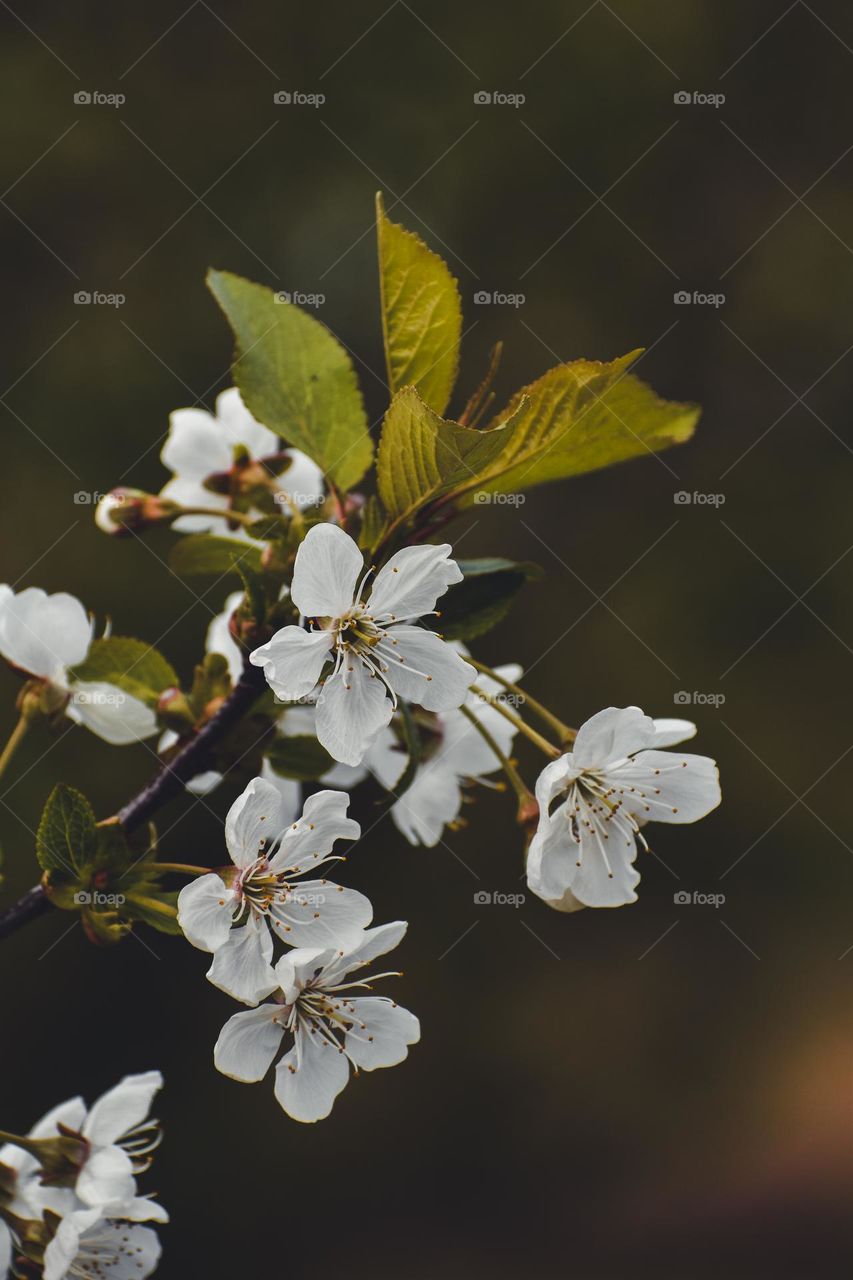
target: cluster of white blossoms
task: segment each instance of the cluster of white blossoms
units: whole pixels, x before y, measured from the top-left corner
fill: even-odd
[[[143,701],[104,681],[82,681],[74,677],[73,668],[84,663],[94,639],[94,623],[79,600],[64,592],[49,595],[39,588],[31,587],[16,593],[10,585],[0,584],[0,655],[21,673],[36,682],[42,693],[45,710],[51,713],[64,714],[86,727],[112,745],[124,745],[153,736],[157,731],[156,715]]]
[[[156,1231],[142,1222],[166,1223],[169,1216],[158,1202],[137,1192],[137,1177],[148,1169],[161,1137],[159,1123],[148,1116],[153,1098],[163,1083],[161,1073],[154,1071],[126,1077],[88,1108],[79,1096],[52,1108],[23,1139],[10,1135],[0,1150],[0,1279],[21,1274],[18,1263],[39,1267],[44,1280],[62,1280],[66,1277],[100,1277],[104,1280],[144,1280],[157,1266],[161,1251]]]
[[[367,1070],[399,1063],[419,1037],[418,1019],[387,999],[344,994],[368,986],[365,980],[345,982],[346,977],[399,943],[407,926],[401,922],[368,929],[374,912],[366,896],[315,874],[327,864],[342,860],[331,852],[337,839],[357,840],[360,825],[346,816],[349,799],[344,793],[326,790],[310,795],[300,816],[287,809],[279,788],[263,778],[254,778],[227,813],[224,839],[234,867],[208,873],[189,883],[179,894],[178,920],[190,943],[214,955],[208,977],[213,984],[252,1008],[229,1019],[215,1048],[215,1064],[221,1072],[243,1082],[257,1082],[266,1074],[286,1035],[291,1045],[276,1069],[275,1095],[283,1108],[292,1118],[309,1123],[326,1117],[349,1075],[349,1064]],[[277,942],[293,948],[273,962]]]

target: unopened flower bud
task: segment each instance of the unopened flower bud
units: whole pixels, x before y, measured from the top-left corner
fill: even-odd
[[[159,717],[167,727],[181,735],[194,727],[196,719],[185,694],[178,687],[172,687],[167,689],[160,695],[157,706],[157,712]]]
[[[114,535],[122,535],[152,524],[171,520],[181,513],[180,505],[168,499],[138,490],[118,487],[104,496],[98,504],[95,513],[95,522],[100,529]]]

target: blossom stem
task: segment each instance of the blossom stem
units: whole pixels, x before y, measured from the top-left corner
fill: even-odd
[[[471,723],[489,747],[499,762],[519,801],[520,806],[526,807],[534,798],[515,767],[508,757],[504,754],[493,736],[469,707],[463,703],[460,709],[464,715]]]
[[[175,518],[186,515],[193,515],[213,517],[238,523],[246,527],[254,522],[252,515],[235,511],[229,508],[219,509],[197,506],[181,507]]]
[[[210,868],[188,864],[156,861],[153,865],[159,872],[186,875],[193,877],[211,873],[212,869]]]
[[[552,759],[559,758],[561,751],[530,726],[519,716],[508,708],[500,699],[489,694],[475,685],[471,685],[470,690],[482,700],[495,709],[514,725],[517,730],[523,734],[541,750]]]
[[[562,744],[568,745],[574,741],[577,731],[568,726],[557,717],[546,707],[519,686],[494,670],[467,654],[465,660],[478,670],[492,678],[507,690],[520,696],[528,707],[556,732]]]
[[[19,718],[17,723],[0,755],[0,777],[4,773],[27,732],[31,718],[24,713]]]

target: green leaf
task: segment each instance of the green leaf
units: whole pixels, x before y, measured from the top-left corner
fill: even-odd
[[[512,605],[516,594],[526,582],[543,576],[540,568],[528,562],[521,563],[499,558],[484,558],[457,562],[464,575],[463,581],[451,587],[441,600],[441,615],[435,626],[447,640],[467,640],[483,634],[505,617]]]
[[[141,700],[151,707],[156,706],[159,696],[165,689],[177,686],[179,679],[171,664],[154,648],[143,641],[128,637],[111,636],[93,641],[84,662],[74,669],[73,676],[78,681],[101,681],[106,682]]]
[[[355,372],[347,351],[323,324],[291,303],[277,303],[272,290],[227,272],[209,271],[208,285],[235,333],[236,349],[233,376],[251,413],[289,444],[303,450],[342,491],[354,487],[371,465],[373,449],[368,423]]]
[[[591,471],[637,456],[653,453],[685,441],[692,435],[701,410],[694,405],[662,400],[646,385],[625,371],[641,352],[635,351],[608,364],[581,360],[556,367],[515,395],[499,420],[515,414],[513,432],[507,433],[505,449],[483,470],[479,490],[486,492],[514,492],[548,481]]]
[[[141,892],[137,890],[132,890],[125,894],[125,899],[121,907],[121,915],[129,919],[146,924],[163,933],[179,936],[182,932],[177,919],[177,891]]]
[[[417,386],[425,403],[440,415],[446,409],[457,375],[462,321],[461,304],[457,283],[442,259],[428,248],[418,236],[386,218],[381,194],[377,194],[377,226],[383,330],[389,386],[392,393],[405,386]]]
[[[94,814],[84,795],[69,785],[59,784],[52,791],[42,813],[36,837],[36,853],[40,866],[47,872],[58,873],[60,879],[79,879],[82,868],[94,859],[98,841],[98,831]]]
[[[280,776],[301,781],[311,781],[319,778],[334,765],[333,759],[314,737],[307,735],[297,735],[292,737],[279,736],[267,750],[266,754],[271,766]]]
[[[359,534],[359,545],[362,550],[370,552],[377,546],[386,523],[386,517],[381,504],[377,496],[372,494],[368,499],[363,509]]]
[[[184,576],[207,575],[224,575],[231,572],[239,574],[242,565],[259,572],[261,568],[261,549],[253,544],[229,538],[204,534],[193,534],[182,537],[173,547],[169,557],[170,567],[177,573]]]
[[[415,387],[406,387],[395,394],[384,420],[377,458],[377,476],[379,493],[391,523],[395,525],[411,520],[422,508],[442,497],[460,493],[479,484],[479,478],[506,450],[517,421],[526,410],[526,401],[515,408],[514,418],[484,431],[444,420],[426,405]]]

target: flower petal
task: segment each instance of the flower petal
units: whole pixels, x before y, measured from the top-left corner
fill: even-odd
[[[335,1100],[347,1084],[349,1076],[349,1064],[345,1055],[328,1040],[320,1029],[312,1034],[301,1029],[297,1033],[297,1042],[278,1064],[275,1074],[275,1096],[286,1113],[296,1120],[311,1123],[330,1115]]]
[[[117,1146],[112,1145],[93,1150],[86,1160],[76,1181],[75,1190],[81,1201],[90,1207],[98,1207],[113,1211],[120,1210],[124,1204],[135,1197],[136,1185],[131,1161],[126,1152]]]
[[[393,705],[381,680],[374,676],[360,660],[354,658],[350,665],[344,664],[339,672],[326,680],[317,702],[317,738],[336,761],[353,766],[360,764],[365,753],[377,735],[389,722],[393,713]]]
[[[460,706],[467,699],[469,687],[477,677],[477,671],[435,633],[416,626],[399,625],[390,629],[385,640],[378,645],[375,651],[387,665],[384,675],[399,696],[430,711],[446,711]]]
[[[254,650],[250,655],[251,664],[263,668],[266,681],[280,700],[295,701],[311,693],[317,684],[333,643],[333,633],[324,631],[307,631],[295,625],[289,625],[276,632],[266,644]]]
[[[572,751],[574,765],[579,768],[600,768],[625,757],[653,743],[655,734],[653,721],[637,707],[632,706],[625,708],[606,708],[587,720],[579,730]]]
[[[457,819],[462,803],[462,792],[455,772],[445,767],[438,757],[434,757],[418,768],[411,785],[390,810],[394,823],[411,844],[432,848],[438,844],[445,826]]]
[[[640,820],[673,823],[690,823],[702,818],[719,805],[721,798],[719,776],[715,761],[705,756],[647,750],[607,772],[607,780],[624,790],[624,808]]]
[[[325,880],[300,881],[294,888],[289,902],[270,908],[276,935],[284,942],[295,947],[329,948],[355,945],[373,917],[373,908],[368,898],[355,890],[337,885]]]
[[[654,749],[663,749],[691,739],[697,734],[697,726],[692,722],[676,718],[653,719],[655,734],[653,742]]]
[[[346,1037],[346,1049],[352,1061],[361,1068],[368,1071],[399,1064],[408,1056],[408,1045],[416,1043],[420,1040],[420,1025],[416,1016],[387,998],[365,997],[346,1001],[346,1014],[352,1013],[356,1024]]]
[[[12,1240],[10,1231],[5,1222],[0,1219],[0,1280],[6,1280],[11,1267],[12,1257]]]
[[[338,954],[325,965],[323,980],[326,985],[334,985],[345,975],[365,966],[378,957],[394,949],[401,941],[407,930],[407,922],[397,921],[366,929],[358,945],[347,951],[342,955]]]
[[[361,834],[359,823],[346,816],[350,798],[345,792],[325,790],[313,794],[306,800],[302,815],[285,830],[279,847],[269,865],[274,872],[288,871],[295,876],[311,870],[314,865],[329,856],[337,839],[357,840]]]
[[[72,687],[72,696],[66,708],[66,714],[77,723],[84,726],[111,745],[128,745],[154,736],[159,730],[155,712],[141,700],[104,681],[75,683]]]
[[[464,576],[455,561],[450,558],[452,551],[450,544],[406,547],[395,553],[379,572],[372,586],[369,601],[369,615],[378,620],[392,621],[420,617],[433,611],[437,600],[452,585],[461,581]]]
[[[227,658],[229,673],[234,684],[239,680],[243,669],[243,651],[234,639],[229,629],[230,618],[242,600],[244,592],[240,591],[229,593],[226,599],[222,611],[213,618],[207,629],[205,648],[207,653],[217,653]]]
[[[225,517],[229,507],[229,500],[225,495],[213,493],[206,489],[200,481],[179,477],[175,477],[164,485],[160,492],[160,496],[184,507],[202,507],[210,509],[222,509],[223,517],[196,514],[181,515],[171,523],[174,531],[182,533],[196,533],[207,532],[219,536],[230,537],[243,540],[244,536],[242,529],[238,532],[230,529]]]
[[[280,796],[281,804],[278,816],[278,824],[279,828],[294,821],[301,811],[302,805],[302,784],[294,779],[284,777],[276,773],[268,759],[264,757],[261,767],[261,778],[276,788]]]
[[[74,1211],[61,1220],[53,1237],[45,1248],[43,1280],[64,1280],[77,1257],[81,1238],[86,1230],[97,1224],[101,1225],[101,1211],[97,1209],[84,1209]]]
[[[640,878],[633,865],[637,850],[633,832],[627,821],[614,819],[608,825],[608,840],[600,840],[584,826],[580,826],[580,843],[573,839],[567,806],[563,803],[550,815],[543,809],[537,831],[531,843],[527,864],[527,879],[530,890],[552,905],[566,900],[569,893],[583,905],[598,907],[613,907],[636,901],[635,887]]]
[[[206,975],[210,982],[237,1000],[254,1005],[273,992],[278,984],[271,966],[273,943],[267,924],[250,915],[245,925],[232,929],[228,939],[215,953],[212,964]]]
[[[226,942],[231,932],[236,895],[217,874],[206,874],[185,885],[179,894],[177,904],[178,922],[184,934],[193,946],[208,952],[214,952]]]
[[[257,776],[247,786],[230,808],[225,821],[225,840],[228,851],[236,866],[246,868],[256,861],[264,845],[269,849],[279,833],[279,817],[281,805],[281,797],[277,787]]]
[[[322,470],[307,455],[296,449],[287,450],[291,462],[288,468],[277,476],[278,491],[275,497],[284,514],[290,514],[293,505],[299,510],[320,505],[325,497],[325,484]]]
[[[216,415],[217,425],[228,446],[230,468],[232,449],[237,446],[244,446],[253,458],[265,457],[277,452],[279,448],[279,437],[270,429],[257,421],[244,404],[239,389],[232,386],[219,394],[216,401]]]
[[[224,1025],[214,1049],[214,1062],[217,1069],[224,1074],[236,1080],[249,1083],[257,1082],[263,1079],[278,1052],[284,1030],[276,1019],[280,1014],[280,1006],[273,1004],[262,1004],[258,1008],[242,1011],[232,1016]]]
[[[16,594],[9,590],[0,599],[0,655],[13,665],[35,676],[46,678],[64,684],[65,669],[82,661],[88,651],[92,637],[92,624],[81,602],[67,592],[49,595],[39,588],[31,587]]]
[[[210,474],[227,470],[231,467],[233,459],[228,440],[214,417],[202,408],[185,408],[171,412],[169,432],[160,454],[161,460],[166,467],[181,479],[200,482]]]
[[[356,542],[338,526],[325,523],[312,526],[296,553],[290,596],[304,617],[326,617],[339,618],[349,610],[353,603],[358,580],[364,569],[364,560]]]
[[[148,1116],[154,1095],[163,1086],[163,1076],[158,1070],[125,1077],[115,1086],[94,1103],[83,1125],[82,1134],[91,1142],[101,1146],[108,1146],[145,1120]]]

